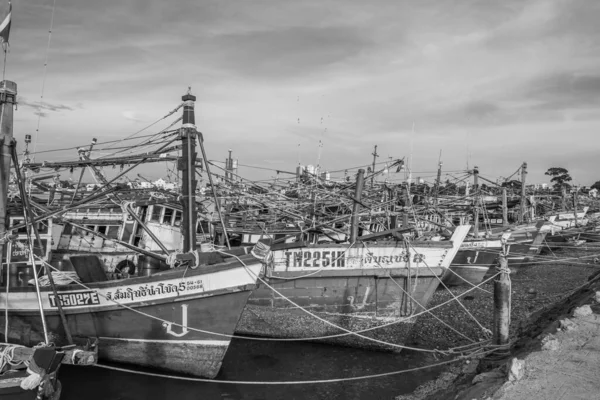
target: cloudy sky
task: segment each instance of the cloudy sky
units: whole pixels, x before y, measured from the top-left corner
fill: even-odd
[[[593,0],[457,0],[453,1],[351,0],[266,0],[244,1],[195,0],[57,0],[44,89],[44,105],[39,109],[53,0],[15,0],[6,78],[17,82],[21,103],[15,117],[15,135],[21,143],[25,134],[34,134],[39,123],[37,151],[88,143],[92,136],[102,141],[125,137],[164,116],[177,105],[189,86],[197,97],[197,126],[204,134],[209,159],[224,159],[230,147],[241,164],[291,171],[299,164],[320,164],[331,171],[372,162],[373,145],[377,145],[382,160],[412,155],[415,174],[425,176],[436,170],[440,149],[445,170],[459,170],[478,165],[483,177],[510,176],[524,160],[529,163],[529,182],[548,182],[543,173],[551,166],[567,167],[576,183],[588,185],[600,179],[600,2]],[[270,177],[276,173],[242,167],[239,173],[252,178]],[[38,154],[37,161],[77,156],[74,151]],[[144,172],[154,178],[165,174],[156,165]]]

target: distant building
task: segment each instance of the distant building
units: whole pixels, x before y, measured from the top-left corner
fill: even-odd
[[[598,195],[598,189],[594,188],[593,188],[591,189],[590,189],[588,193],[589,197],[591,197],[596,198]]]

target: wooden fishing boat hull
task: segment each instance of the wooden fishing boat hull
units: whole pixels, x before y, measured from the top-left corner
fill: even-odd
[[[301,338],[305,339],[335,336],[318,340],[317,342],[378,350],[400,350],[397,348],[346,333],[337,326],[353,332],[360,332],[367,329],[375,329],[360,334],[379,341],[402,345],[409,334],[416,320],[412,315],[422,311],[439,285],[439,278],[445,270],[441,268],[433,268],[433,276],[390,276],[380,270],[364,270],[365,276],[352,277],[347,274],[342,277],[320,275],[283,283],[270,278],[269,283],[280,295],[264,285],[259,285],[250,298],[236,329],[237,334],[282,338]],[[292,305],[287,298],[310,312],[310,314]]]
[[[145,277],[139,277],[120,281],[88,284],[89,290],[73,285],[60,287],[58,291],[72,336],[79,338],[99,338],[98,353],[100,360],[132,364],[180,374],[214,378],[218,372],[241,313],[261,271],[262,264],[251,256],[244,256],[246,267],[235,261],[224,264],[194,269],[171,270]],[[9,341],[27,345],[35,344],[43,340],[43,331],[39,314],[35,289],[26,288],[9,294]],[[67,344],[53,293],[44,287],[42,298],[48,329],[54,343],[58,345]],[[3,314],[0,323],[4,325]]]
[[[587,242],[600,242],[600,233],[598,232],[584,232],[579,235],[579,239],[581,240],[585,240]]]
[[[34,400],[38,399],[38,389],[26,390],[21,388],[21,382],[30,375],[25,370],[18,370],[14,371],[8,372],[0,375],[0,398],[3,400]],[[51,382],[54,388],[54,392],[50,398],[46,396],[41,397],[42,400],[59,400],[61,389],[61,384],[55,377]]]
[[[0,376],[0,398],[3,400],[35,400],[37,396],[37,389],[33,390],[25,390],[20,387],[21,381],[30,375],[24,370],[20,370],[22,371],[8,372]]]
[[[440,242],[414,243],[407,249],[403,243],[385,242],[367,247],[347,247],[350,245],[317,245],[279,250],[274,248],[272,252],[274,259],[272,267],[267,269],[268,285],[260,283],[250,297],[235,333],[241,334],[283,338],[301,338],[326,343],[370,349],[399,351],[401,346],[409,335],[419,313],[424,310],[467,233],[468,227],[460,227],[446,247]],[[370,340],[347,333],[344,329],[374,339]]]
[[[500,240],[472,240],[463,242],[447,272],[443,275],[442,280],[443,284],[447,286],[474,285],[480,284],[490,269],[497,263],[498,255],[501,250],[502,244]]]

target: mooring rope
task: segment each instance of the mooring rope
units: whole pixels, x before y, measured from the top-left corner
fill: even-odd
[[[493,332],[487,328],[484,327],[477,319],[466,307],[443,282],[441,278],[436,274],[434,274],[430,267],[424,259],[423,262],[428,269],[436,276],[440,283],[447,291],[457,302],[463,309],[466,313],[480,328],[484,334],[491,336]],[[416,253],[416,249],[411,246]]]
[[[318,320],[326,324],[352,335],[374,342],[388,346],[403,349],[433,353],[443,353],[439,350],[435,349],[434,350],[411,347],[383,341],[378,339],[368,337],[339,326],[317,315],[302,307],[292,300],[283,295],[273,287],[271,286],[259,276],[253,273],[239,257],[230,253],[230,255],[238,260],[252,277],[257,279],[267,287],[298,309]],[[225,251],[221,251],[222,253],[227,254]]]
[[[423,309],[427,308],[423,306],[410,294],[392,277],[390,269],[387,269],[380,264],[378,260],[375,260],[378,267],[382,268],[382,269],[386,270],[387,274],[390,279],[403,293],[407,295],[410,300],[414,302]],[[474,343],[478,343],[475,340],[470,338],[464,334],[454,328],[447,323],[442,320],[437,316],[431,312],[428,313],[439,322],[445,326],[453,331],[460,336]],[[374,258],[374,254],[370,251],[365,242],[362,242],[365,248],[370,255]]]
[[[168,379],[198,382],[224,384],[255,385],[289,385],[312,384],[325,384],[345,382],[379,378],[414,372],[437,367],[457,362],[475,356],[459,356],[451,360],[443,361],[434,364],[402,370],[383,373],[366,375],[354,377],[328,379],[295,381],[236,381],[188,377],[149,372],[139,371],[127,368],[111,366],[102,364],[94,364],[93,366],[104,369],[135,374]]]
[[[308,341],[315,341],[327,339],[337,338],[357,333],[359,334],[387,327],[417,317],[438,308],[445,306],[456,299],[448,299],[450,300],[423,311],[415,314],[408,318],[404,318],[396,320],[380,325],[363,329],[353,332],[336,334],[317,337],[289,338],[268,338],[237,335],[232,335],[204,330],[188,326],[187,329],[198,332],[222,337],[259,341],[280,341],[285,342]],[[113,299],[109,299],[101,293],[94,289],[80,282],[74,283],[88,290],[96,292],[100,296],[114,303],[119,306],[136,313],[161,322],[170,324],[178,327],[183,328],[182,324],[166,320],[135,309],[123,304]],[[42,259],[38,255],[33,255],[52,269],[58,272],[62,272]],[[481,285],[486,284],[498,275],[498,273],[479,284]],[[477,288],[470,288],[462,294],[464,295],[476,289]],[[443,352],[452,353],[455,348],[449,348]]]

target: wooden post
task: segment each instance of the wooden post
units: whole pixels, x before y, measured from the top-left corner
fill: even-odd
[[[195,123],[195,117],[194,108],[196,97],[189,92],[182,97],[183,105],[183,116],[181,132],[182,148],[182,155],[180,164],[182,172],[182,195],[183,215],[181,228],[183,239],[183,252],[186,253],[196,250],[196,228],[197,214],[195,197],[195,193],[197,181],[195,177],[196,152],[195,150],[197,134]]]
[[[507,190],[504,186],[502,189],[502,226],[504,227],[508,226],[508,216],[507,195]]]
[[[476,165],[473,170],[474,180],[474,186],[473,186],[475,202],[474,207],[474,222],[473,220],[474,237],[477,238],[479,237],[479,214],[478,201],[479,197],[478,192],[478,177],[479,171]]]
[[[2,81],[0,84],[0,238],[4,237],[6,230],[6,226],[8,186],[10,177],[11,153],[11,149],[13,137],[13,109],[16,103],[17,89],[16,83],[11,81]],[[0,239],[0,262],[3,254],[4,242]]]
[[[526,183],[527,167],[527,163],[523,162],[521,170],[521,201],[519,222],[524,224],[525,220],[526,210],[525,211],[526,205]]]
[[[357,174],[356,185],[353,208],[352,213],[351,219],[351,223],[350,242],[354,243],[358,237],[358,233],[359,217],[358,213],[359,209],[359,202],[361,201],[364,184],[364,169],[359,169]]]
[[[561,209],[562,211],[566,211],[566,188],[565,186],[561,186]]]
[[[500,270],[500,274],[494,281],[494,320],[493,341],[494,345],[507,345],[509,341],[510,311],[510,299],[511,299],[509,271],[508,266],[508,262],[505,255],[500,255],[498,263]]]

